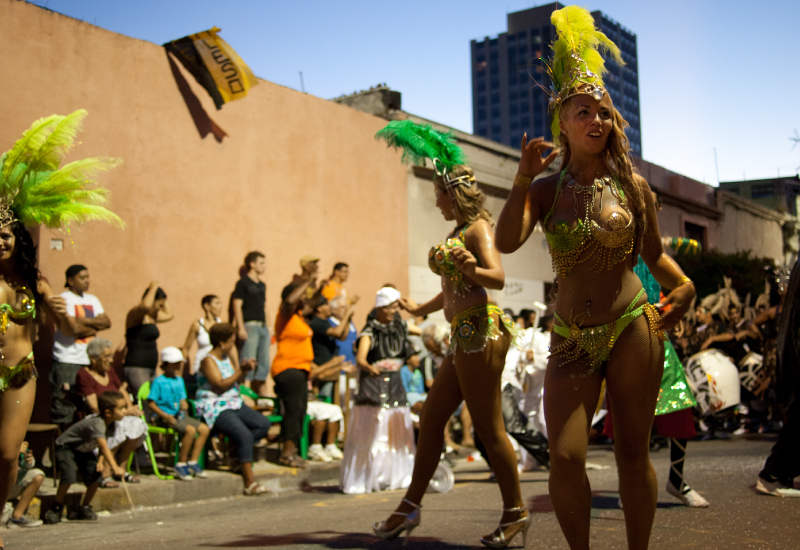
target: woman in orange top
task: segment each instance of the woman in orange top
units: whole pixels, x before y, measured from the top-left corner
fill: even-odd
[[[307,406],[307,379],[314,356],[312,345],[312,332],[304,317],[306,305],[306,292],[316,277],[316,267],[313,273],[308,274],[304,273],[297,281],[285,287],[282,292],[282,301],[276,319],[274,332],[277,340],[278,350],[271,367],[271,372],[275,385],[275,391],[280,396],[284,409],[281,429],[284,442],[279,462],[284,465],[300,468],[305,468],[305,462],[297,455],[298,443],[302,433],[302,426]]]

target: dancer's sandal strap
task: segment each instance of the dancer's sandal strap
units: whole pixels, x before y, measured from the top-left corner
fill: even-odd
[[[404,498],[403,501],[404,502],[411,506],[416,510],[417,509],[421,509],[422,505],[413,503],[409,500]],[[413,512],[404,513],[395,511],[390,515],[394,515],[407,516]]]

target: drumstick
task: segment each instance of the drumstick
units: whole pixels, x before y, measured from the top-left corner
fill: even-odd
[[[123,488],[127,498],[131,507],[131,511],[132,511],[134,515],[136,515],[136,511],[128,488],[125,480],[125,476],[123,475],[121,479]]]

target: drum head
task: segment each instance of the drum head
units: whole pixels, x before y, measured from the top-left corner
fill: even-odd
[[[740,404],[740,383],[739,372],[731,359],[718,350],[714,349],[708,349],[693,355],[689,360],[686,367],[687,381],[695,393],[701,413],[710,414]]]

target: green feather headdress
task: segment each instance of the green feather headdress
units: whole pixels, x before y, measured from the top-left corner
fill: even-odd
[[[436,174],[444,177],[446,186],[450,187],[461,184],[471,185],[474,181],[474,177],[464,176],[449,179],[447,173],[452,171],[455,166],[465,165],[468,161],[462,150],[455,142],[451,133],[445,133],[435,130],[429,125],[421,125],[409,120],[403,121],[392,121],[385,127],[376,133],[376,139],[384,139],[390,147],[403,149],[402,161],[419,165],[425,165],[425,159],[431,159]]]
[[[10,150],[0,156],[0,228],[18,220],[27,226],[43,224],[51,228],[67,228],[70,223],[80,223],[91,220],[101,220],[123,228],[125,223],[115,214],[103,206],[109,195],[109,190],[93,186],[95,175],[118,165],[122,161],[105,158],[89,158],[72,162],[61,167],[62,159],[72,147],[77,133],[86,114],[86,110],[79,110],[67,116],[52,115],[35,121]]]
[[[567,99],[580,94],[590,95],[599,101],[606,92],[602,78],[606,71],[604,60],[599,50],[608,51],[618,64],[624,65],[619,48],[603,33],[596,28],[591,13],[585,9],[577,6],[568,6],[551,14],[551,22],[556,27],[557,38],[552,46],[554,54],[550,61],[545,61],[545,68],[552,84],[550,90],[545,90],[551,97],[549,106],[551,111],[553,140],[557,142],[560,131],[559,122],[559,111],[561,106]]]

